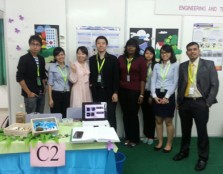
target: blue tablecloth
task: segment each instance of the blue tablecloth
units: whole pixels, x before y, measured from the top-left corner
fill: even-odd
[[[30,167],[30,153],[3,154],[0,155],[0,174],[117,174],[116,167],[115,156],[113,150],[109,151],[106,149],[97,149],[93,150],[76,150],[66,151],[66,165],[61,167]]]

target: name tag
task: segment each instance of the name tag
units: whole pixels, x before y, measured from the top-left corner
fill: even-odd
[[[190,87],[189,90],[189,95],[193,95],[195,90],[194,87]]]
[[[101,74],[98,74],[97,82],[101,83]]]
[[[41,86],[41,82],[40,77],[37,77],[37,85],[40,86]]]
[[[44,143],[38,143],[38,144],[35,148],[31,147],[30,152],[30,162],[31,166],[36,167],[47,167],[64,166],[65,164],[65,147],[66,149],[65,143],[61,143],[57,144],[58,143],[53,143],[49,142],[49,143],[42,144]]]
[[[127,75],[127,79],[126,77],[127,82],[130,82],[130,75]]]

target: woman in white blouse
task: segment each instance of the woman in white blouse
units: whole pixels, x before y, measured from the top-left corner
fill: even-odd
[[[161,61],[154,66],[151,82],[151,90],[152,96],[155,102],[154,103],[154,113],[156,121],[156,129],[159,143],[154,147],[154,151],[158,151],[162,149],[163,148],[164,153],[169,153],[172,149],[172,142],[174,131],[172,120],[174,116],[175,106],[175,91],[177,86],[178,80],[178,75],[179,65],[176,61],[176,58],[173,50],[171,46],[169,45],[163,45],[161,49],[160,50],[160,55]],[[164,148],[163,147],[163,122],[165,122],[167,130],[167,140],[166,144]]]

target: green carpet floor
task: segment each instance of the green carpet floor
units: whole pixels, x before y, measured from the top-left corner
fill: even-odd
[[[210,138],[210,154],[208,163],[206,169],[203,171],[197,172],[193,169],[198,159],[197,155],[196,138],[192,138],[190,149],[190,153],[189,157],[181,161],[173,161],[172,158],[179,151],[180,143],[180,138],[175,138],[174,140],[172,152],[166,154],[161,151],[157,152],[153,149],[154,145],[148,145],[141,143],[133,148],[129,148],[122,145],[122,143],[118,143],[117,145],[119,149],[118,151],[122,152],[126,155],[126,159],[124,165],[123,174],[192,174],[196,173],[209,174],[223,174],[223,138]],[[157,144],[156,140],[154,144]]]

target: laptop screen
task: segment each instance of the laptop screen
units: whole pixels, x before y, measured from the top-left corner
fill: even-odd
[[[107,103],[105,102],[85,102],[83,103],[82,104],[82,119],[83,121],[100,120],[106,120],[107,118]]]

